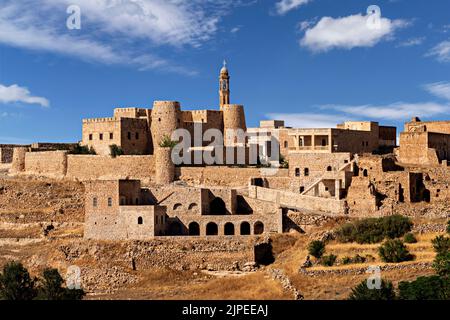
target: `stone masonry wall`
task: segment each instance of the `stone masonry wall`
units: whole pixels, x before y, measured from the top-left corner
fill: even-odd
[[[29,174],[57,178],[62,178],[66,175],[67,167],[67,151],[48,151],[46,152],[27,152],[25,155],[25,171]]]

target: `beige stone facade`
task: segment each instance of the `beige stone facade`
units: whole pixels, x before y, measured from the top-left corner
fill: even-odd
[[[183,110],[179,101],[155,101],[152,109],[138,108],[115,108],[113,118],[84,119],[81,144],[95,149],[98,155],[77,155],[57,144],[25,147],[9,147],[13,151],[4,151],[9,146],[1,146],[2,157],[12,161],[10,173],[83,181],[86,187],[85,237],[89,239],[108,240],[148,240],[156,237],[185,236],[247,236],[283,232],[283,216],[290,211],[333,216],[375,216],[395,214],[445,216],[450,212],[450,171],[448,165],[450,154],[450,121],[423,122],[416,118],[405,125],[405,131],[401,133],[398,148],[396,128],[369,121],[349,121],[332,128],[287,128],[283,120],[262,120],[258,128],[247,128],[244,106],[230,103],[230,78],[228,70],[225,66],[219,76],[219,91],[220,107],[215,110]],[[224,135],[224,140],[210,146],[211,141],[190,142],[185,157],[189,162],[173,163],[174,149],[160,143],[176,129],[181,129],[193,137],[213,129]],[[110,157],[110,146],[114,144],[121,148],[125,155]],[[243,138],[236,135],[226,136],[229,129],[234,133],[244,133]],[[204,159],[215,158],[211,164]],[[281,159],[285,167],[280,167]]]

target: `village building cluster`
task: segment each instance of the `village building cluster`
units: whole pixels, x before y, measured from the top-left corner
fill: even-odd
[[[293,211],[337,215],[360,216],[377,216],[397,213],[417,215],[416,204],[427,207],[428,213],[447,204],[450,197],[450,171],[448,165],[450,154],[450,121],[426,122],[416,118],[406,124],[397,144],[397,128],[367,121],[349,121],[332,128],[288,128],[282,119],[261,121],[259,128],[247,128],[244,106],[230,103],[230,74],[225,64],[219,75],[219,110],[204,110],[184,111],[178,101],[155,101],[152,109],[136,108],[116,108],[112,117],[82,120],[82,140],[77,144],[0,145],[0,162],[10,164],[10,174],[31,175],[83,181],[85,185],[85,238],[105,240],[143,240],[156,237],[179,236],[245,236],[286,232],[286,212]],[[178,130],[203,137],[212,129],[222,134],[223,140],[203,141],[199,145],[189,142],[182,151],[184,159],[201,159],[201,163],[193,162],[174,163],[173,154],[176,149],[172,144],[173,133]],[[80,145],[96,154],[79,154]],[[205,161],[208,157],[217,160],[213,163]]]

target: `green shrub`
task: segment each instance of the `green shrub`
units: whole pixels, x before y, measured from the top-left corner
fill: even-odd
[[[406,243],[417,243],[417,240],[414,234],[412,233],[408,233],[404,235],[403,241]]]
[[[405,245],[404,245],[402,241],[398,240],[387,240],[379,249],[379,255],[382,261],[390,263],[395,263],[407,261],[412,260],[413,256],[409,252]]]
[[[36,282],[36,279],[31,277],[27,269],[20,263],[12,261],[8,263],[4,266],[3,271],[0,275],[0,300],[31,300],[36,297],[37,291],[35,286]]]
[[[358,254],[353,257],[346,257],[342,259],[342,264],[346,265],[347,264],[358,264],[366,262],[367,259],[366,258],[361,256]]]
[[[59,273],[57,269],[45,269],[42,275],[42,279],[40,281],[40,285],[38,291],[38,299],[43,300],[81,300],[86,293],[81,289],[71,289],[63,287],[64,280]]]
[[[348,300],[392,300],[396,299],[394,288],[391,282],[382,280],[381,283],[380,289],[369,289],[366,280],[363,280],[360,284],[353,288]]]
[[[308,251],[310,255],[318,259],[320,259],[323,255],[325,252],[325,244],[323,241],[315,240],[316,241],[312,241],[308,246]]]
[[[395,239],[401,237],[412,230],[413,224],[410,218],[400,215],[393,215],[385,217],[379,219],[383,229],[383,234],[385,238]]]
[[[86,146],[78,145],[76,145],[73,149],[69,151],[69,154],[80,155],[96,155],[96,153],[93,147],[91,146],[90,148]]]
[[[337,239],[341,242],[356,242],[360,244],[373,243],[378,243],[387,238],[390,239],[401,237],[405,234],[410,231],[413,225],[409,218],[399,215],[394,215],[392,216],[377,218],[368,218],[359,220],[352,223],[346,223],[336,230]]]
[[[355,238],[356,230],[355,225],[352,223],[345,223],[336,230],[336,237],[338,241],[343,243],[350,242],[354,242]]]
[[[289,162],[284,156],[280,155],[279,164],[280,162],[280,168],[287,169],[289,168]]]
[[[110,153],[111,157],[115,158],[124,154],[124,153],[123,149],[115,144],[109,146],[110,150]]]
[[[320,260],[321,265],[326,266],[333,266],[335,263],[337,259],[337,256],[332,254],[324,256],[322,256],[322,258]]]
[[[441,253],[437,255],[433,263],[433,267],[438,275],[445,277],[450,277],[450,252],[445,252],[447,253]]]
[[[160,147],[163,148],[174,148],[178,143],[178,142],[171,140],[170,136],[166,135],[165,134],[159,144]]]
[[[450,299],[450,277],[428,276],[430,277],[418,277],[415,281],[409,282],[403,281],[399,283],[399,298],[403,300],[446,300]]]
[[[443,254],[447,253],[450,249],[450,239],[449,237],[441,236],[437,236],[436,238],[432,240],[433,247],[437,254]]]

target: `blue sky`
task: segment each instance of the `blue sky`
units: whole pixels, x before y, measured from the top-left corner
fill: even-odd
[[[260,120],[273,118],[286,119],[288,125],[299,127],[316,127],[333,126],[345,120],[372,120],[402,128],[404,122],[416,114],[426,120],[450,118],[450,2],[446,0],[386,0],[382,1],[344,0],[77,0],[40,0],[38,5],[33,0],[2,0],[0,4],[0,143],[26,143],[40,141],[78,141],[81,137],[81,119],[110,116],[114,107],[151,107],[154,100],[179,100],[184,109],[218,109],[218,74],[223,59],[227,59],[231,77],[231,102],[245,104],[248,126],[257,126]],[[69,15],[66,10],[70,4],[77,4],[81,10],[81,30],[69,30],[65,24]],[[377,17],[367,15],[367,8],[375,3],[381,10],[381,19],[366,21]]]

